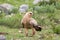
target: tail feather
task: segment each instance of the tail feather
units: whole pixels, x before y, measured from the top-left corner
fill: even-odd
[[[43,29],[41,27],[37,26],[32,26],[34,27],[36,31],[41,31]]]

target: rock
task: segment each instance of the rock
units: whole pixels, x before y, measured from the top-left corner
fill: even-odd
[[[22,4],[19,8],[19,12],[24,13],[28,10],[29,6],[26,4]]]
[[[10,4],[6,3],[2,4],[0,4],[0,10],[7,14],[11,12],[13,9],[15,7]]]
[[[34,0],[33,3],[35,5],[39,3],[40,2],[44,2],[42,1],[49,2],[51,1],[49,0]]]
[[[19,29],[19,33],[22,33],[21,29],[20,31]]]
[[[0,35],[0,40],[6,40],[6,37],[4,35]]]
[[[34,5],[39,3],[40,2],[44,1],[42,0],[34,0],[33,3]]]
[[[9,11],[5,8],[0,5],[0,13],[4,12],[4,13],[8,14]]]
[[[10,4],[6,3],[0,5],[8,10],[13,11],[11,10],[15,7]]]

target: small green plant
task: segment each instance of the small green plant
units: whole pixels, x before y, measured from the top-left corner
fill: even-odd
[[[60,2],[56,2],[56,6],[55,4],[56,9],[60,9]]]
[[[54,27],[53,28],[54,33],[59,34],[60,34],[60,25],[59,24]]]
[[[18,28],[22,25],[20,25],[22,16],[18,14],[16,14],[10,17],[4,17],[0,19],[0,25],[5,25],[10,27],[11,28]]]
[[[10,12],[15,14],[18,13],[18,8],[12,8],[14,9]]]
[[[37,6],[32,10],[34,10],[40,13],[54,13],[55,12],[55,8],[54,4],[50,5],[46,5],[42,6]]]
[[[3,18],[5,15],[5,13],[0,13],[0,18]]]

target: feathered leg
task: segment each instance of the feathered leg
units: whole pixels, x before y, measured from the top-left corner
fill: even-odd
[[[36,30],[35,29],[32,25],[30,26],[32,30],[32,36],[35,35]]]
[[[24,25],[25,31],[26,36],[28,36],[28,29],[26,25]]]

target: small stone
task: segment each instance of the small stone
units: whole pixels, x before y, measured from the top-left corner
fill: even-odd
[[[0,5],[5,8],[6,8],[6,9],[11,11],[11,10],[15,7],[10,4],[6,3],[5,3]]]
[[[4,35],[0,35],[0,40],[6,40],[6,37]]]
[[[21,29],[20,31],[19,29],[19,33],[22,33]]]
[[[19,12],[23,13],[27,11],[29,7],[27,4],[22,4],[19,8]]]
[[[40,2],[44,1],[42,0],[34,0],[33,3],[34,5],[39,3]]]

